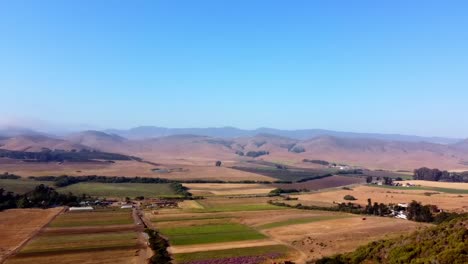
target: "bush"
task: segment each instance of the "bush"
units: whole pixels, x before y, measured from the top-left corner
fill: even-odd
[[[346,200],[357,200],[354,196],[350,195],[345,195],[343,199]]]

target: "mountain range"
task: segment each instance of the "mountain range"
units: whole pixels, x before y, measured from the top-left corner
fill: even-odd
[[[345,132],[319,129],[284,130],[269,128],[260,128],[252,130],[248,130],[231,127],[209,128],[170,128],[151,126],[141,126],[126,130],[108,129],[103,132],[119,135],[131,139],[141,139],[176,135],[185,134],[225,138],[231,138],[253,136],[260,134],[268,134],[303,140],[321,136],[329,136],[349,138],[369,138],[385,140],[398,141],[418,142],[423,141],[444,144],[452,144],[460,141],[463,139],[440,137],[425,137],[409,135],[391,134]]]
[[[303,159],[317,159],[371,168],[411,170],[423,166],[445,169],[468,169],[468,140],[459,140],[444,138],[425,138],[412,136],[377,134],[364,134],[318,130],[287,130],[260,129],[252,131],[230,128],[174,129],[151,127],[140,127],[135,129],[125,130],[88,131],[79,132],[60,137],[22,130],[17,134],[11,132],[0,134],[0,149],[24,151],[40,151],[44,149],[54,149],[71,150],[90,149],[131,155],[141,157],[149,161],[158,162],[162,161],[175,163],[183,161],[208,161],[219,160],[235,162],[256,159],[304,166]]]

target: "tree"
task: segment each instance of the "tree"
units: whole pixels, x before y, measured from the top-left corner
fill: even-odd
[[[221,161],[216,161],[215,165],[217,166],[215,167],[219,167],[223,164],[222,163]]]
[[[366,179],[366,183],[372,183],[373,179],[373,177],[371,176],[367,176]]]

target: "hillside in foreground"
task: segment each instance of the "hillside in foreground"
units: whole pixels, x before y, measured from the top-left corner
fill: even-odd
[[[441,264],[450,263],[457,264],[468,263],[468,215],[437,226],[421,230],[414,233],[397,239],[383,240],[376,241],[361,247],[353,252],[324,258],[315,262],[318,264],[370,263],[437,263]]]

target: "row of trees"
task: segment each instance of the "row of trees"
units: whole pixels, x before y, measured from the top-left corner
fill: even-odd
[[[71,206],[76,206],[85,196],[81,197],[77,197],[71,193],[65,194],[60,194],[54,189],[50,187],[41,184],[37,186],[36,185],[35,189],[25,194],[21,195],[6,191],[2,188],[0,188],[0,210],[15,208],[34,208],[32,207],[47,208],[53,206],[60,206],[64,205]]]
[[[86,150],[74,151],[53,150],[47,149],[42,150],[44,151],[36,152],[16,151],[0,149],[0,157],[30,161],[45,162],[52,162],[50,161],[59,162],[67,161],[80,162],[84,162],[94,160],[132,160],[132,159],[141,161],[141,159],[139,158],[120,154]]]
[[[149,263],[154,264],[168,264],[172,263],[171,257],[167,249],[169,245],[168,241],[161,236],[156,230],[148,229],[145,230],[149,237],[149,242],[150,246],[154,253],[154,255],[149,259]]]
[[[157,178],[136,177],[132,177],[112,176],[111,177],[105,176],[98,176],[94,175],[86,176],[71,176],[63,175],[61,176],[50,176],[28,177],[32,179],[39,181],[53,181],[55,186],[60,187],[64,187],[73,184],[81,182],[88,182],[111,183],[168,183],[172,183],[173,181],[167,179]]]
[[[418,180],[436,181],[459,182],[468,182],[468,172],[460,172],[462,173],[454,172],[442,171],[438,169],[432,169],[425,167],[414,170],[413,180]]]

